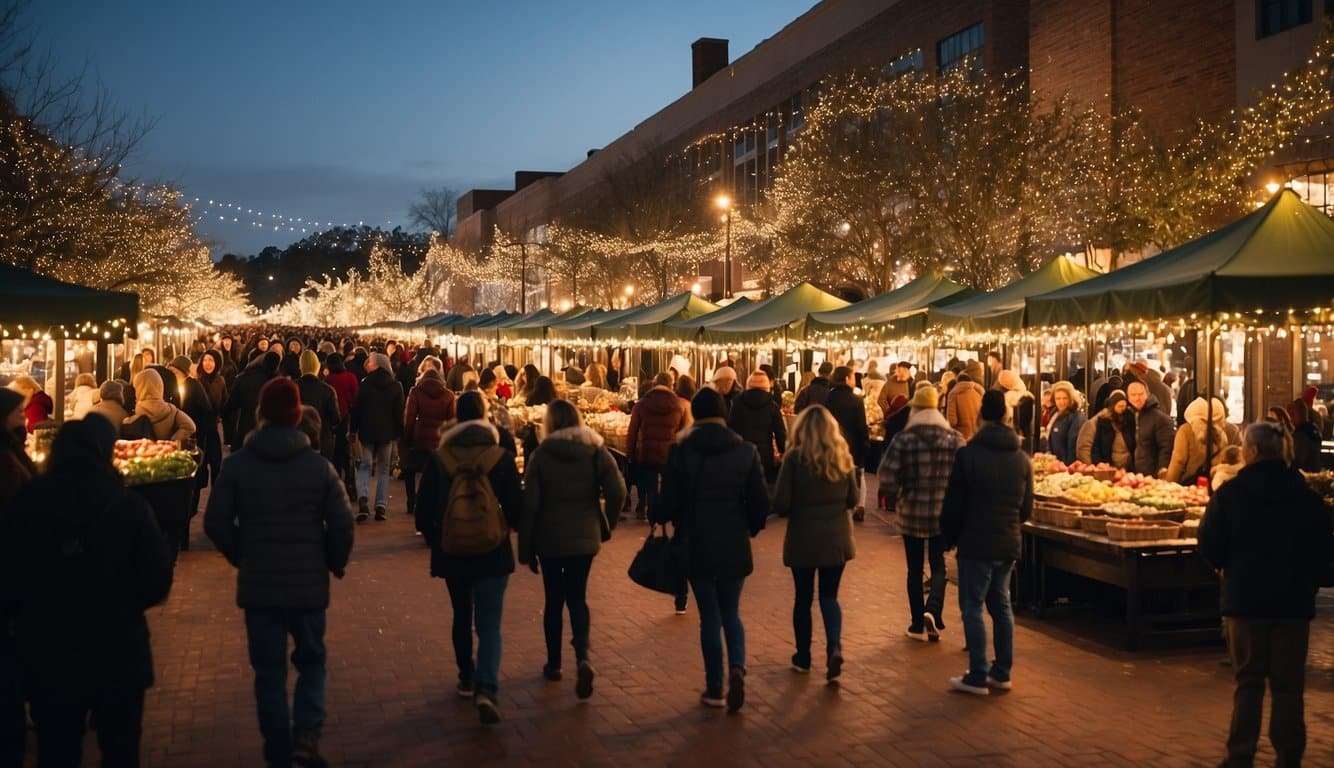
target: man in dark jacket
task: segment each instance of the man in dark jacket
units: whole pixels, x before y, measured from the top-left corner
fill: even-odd
[[[765,474],[766,483],[771,485],[777,475],[776,454],[781,455],[786,446],[786,425],[779,407],[772,395],[770,378],[765,370],[757,370],[748,377],[746,390],[736,399],[728,419],[728,426],[757,449]]]
[[[259,394],[264,385],[277,374],[281,361],[277,353],[267,351],[248,365],[237,377],[223,408],[224,435],[233,452],[241,449],[248,434],[255,428]]]
[[[127,490],[111,461],[117,430],[98,414],[62,426],[52,447],[46,473],[27,484],[4,515],[0,543],[0,562],[6,602],[14,606],[15,635],[23,678],[37,727],[38,765],[79,766],[89,710],[96,721],[102,765],[138,765],[145,689],[154,683],[151,647],[144,610],[165,600],[172,584],[171,557],[151,510],[141,497]]]
[[[864,486],[863,467],[869,443],[869,431],[863,399],[854,392],[851,386],[853,375],[850,367],[838,366],[831,376],[831,388],[824,404],[838,423],[842,435],[847,443],[855,464],[854,472],[860,497]],[[859,503],[853,513],[853,521],[862,522],[865,516],[864,504]]]
[[[799,413],[806,407],[813,404],[823,405],[829,393],[830,387],[829,376],[833,370],[833,365],[827,361],[820,365],[817,371],[817,375],[807,386],[802,388],[797,394],[794,405],[794,413]]]
[[[744,629],[738,612],[743,582],[753,569],[750,539],[763,529],[770,505],[759,459],[754,447],[728,428],[724,419],[725,406],[719,393],[707,388],[699,390],[690,404],[694,425],[672,448],[664,474],[662,503],[652,519],[659,523],[672,522],[688,554],[689,578],[700,612],[702,649],[706,673],[706,688],[700,699],[703,705],[739,710],[744,702],[745,654]],[[726,636],[728,675],[727,697],[723,698],[724,657],[720,633]]]
[[[1134,464],[1136,472],[1153,477],[1158,477],[1158,472],[1169,467],[1175,440],[1175,426],[1170,416],[1161,410],[1159,403],[1144,382],[1136,380],[1127,385],[1126,392],[1128,400],[1135,411],[1135,435]]]
[[[1253,763],[1259,737],[1266,680],[1272,693],[1270,736],[1280,766],[1300,766],[1306,742],[1303,694],[1310,625],[1315,611],[1315,595],[1334,555],[1330,512],[1298,472],[1285,466],[1284,433],[1277,424],[1261,422],[1247,428],[1243,446],[1244,468],[1214,494],[1198,531],[1201,555],[1222,573],[1222,612],[1233,666],[1236,689],[1225,766],[1249,766]]]
[[[259,403],[260,426],[244,447],[227,458],[209,499],[205,517],[205,532],[225,558],[238,569],[237,605],[244,610],[251,666],[255,674],[255,692],[266,760],[272,765],[323,765],[317,746],[325,715],[324,694],[326,659],[324,636],[330,588],[329,573],[342,578],[354,540],[350,505],[334,467],[311,448],[307,437],[298,429],[301,419],[300,393],[295,381],[279,377],[264,386]],[[286,690],[287,638],[290,633],[296,647],[291,658],[299,673],[290,717]]]
[[[358,502],[357,523],[365,522],[369,516],[368,501],[372,471],[376,475],[375,519],[380,522],[386,519],[391,471],[391,449],[403,430],[404,392],[394,376],[389,358],[384,353],[374,353],[367,362],[369,372],[361,383],[351,412],[349,426],[349,443],[361,442],[362,450],[361,460],[357,473]]]
[[[688,419],[681,399],[672,391],[670,374],[660,373],[653,378],[653,386],[636,404],[631,413],[627,442],[628,460],[633,466],[639,491],[636,516],[641,520],[653,515],[653,508],[657,505],[661,474],[670,450],[680,431],[685,428]]]
[[[949,680],[954,689],[980,695],[989,694],[991,689],[1011,689],[1014,623],[1009,594],[1010,574],[1022,550],[1021,524],[1031,515],[1034,497],[1033,475],[1028,457],[1021,451],[1018,435],[1003,423],[1008,410],[1002,391],[989,390],[984,396],[980,415],[984,425],[967,445],[957,452],[943,504],[941,526],[947,548],[958,546],[959,600],[969,655],[969,670],[965,675]],[[994,663],[987,665],[988,642],[982,611],[984,603],[992,619],[996,657]]]
[[[341,419],[337,394],[334,389],[319,378],[321,364],[317,355],[314,351],[307,349],[301,353],[300,364],[301,376],[297,381],[302,403],[311,406],[319,414],[321,423],[319,451],[326,459],[333,460],[337,432]]]
[[[462,394],[455,407],[459,422],[442,435],[440,451],[431,454],[424,470],[415,513],[416,526],[431,547],[430,576],[445,579],[453,610],[453,641],[458,671],[457,694],[473,698],[483,724],[493,724],[501,720],[497,704],[503,599],[509,576],[516,568],[510,537],[489,553],[472,557],[447,554],[443,549],[442,526],[453,480],[439,456],[446,453],[461,466],[476,463],[483,453],[499,444],[499,433],[487,418],[486,400],[478,391]],[[523,494],[513,454],[505,450],[486,475],[510,529],[519,526],[523,503]],[[472,643],[474,617],[478,642],[475,662]]]

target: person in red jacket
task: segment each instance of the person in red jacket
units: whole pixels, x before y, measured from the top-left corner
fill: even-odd
[[[335,352],[325,359],[326,374],[325,381],[336,392],[340,421],[334,430],[335,438],[333,460],[335,468],[349,492],[349,496],[355,497],[355,478],[350,459],[350,448],[347,433],[350,409],[355,400],[359,385],[356,375],[346,369],[343,356]]]
[[[686,410],[681,400],[671,388],[671,376],[660,372],[653,380],[653,385],[636,404],[632,411],[628,434],[628,460],[635,468],[640,492],[636,512],[638,520],[646,520],[658,502],[660,478],[670,450],[678,434],[687,424]]]
[[[444,424],[455,419],[455,396],[445,385],[442,375],[435,368],[423,366],[421,374],[408,396],[404,411],[404,428],[400,446],[400,455],[405,457],[402,469],[402,478],[406,484],[407,514],[415,514],[417,494],[417,476],[425,466],[427,459],[440,445],[441,431]]]
[[[35,379],[29,376],[19,376],[14,379],[11,387],[25,398],[24,408],[25,424],[28,433],[32,433],[38,424],[51,418],[54,408],[54,404],[50,396],[45,393]]]

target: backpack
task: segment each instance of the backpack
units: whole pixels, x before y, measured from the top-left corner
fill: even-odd
[[[481,453],[474,462],[466,463],[458,461],[452,454],[442,450],[437,454],[452,479],[440,530],[440,547],[445,554],[460,556],[479,556],[493,551],[508,539],[508,526],[489,478],[489,472],[505,454],[500,446],[491,446]]]

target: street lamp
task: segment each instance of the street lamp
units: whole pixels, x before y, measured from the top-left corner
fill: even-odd
[[[625,297],[625,308],[630,308],[636,288],[631,284],[627,284],[624,289]]]
[[[720,194],[715,199],[715,205],[724,212],[722,219],[725,224],[725,246],[723,292],[723,299],[730,299],[732,295],[731,290],[731,271],[730,236],[732,205],[732,199],[727,194]]]

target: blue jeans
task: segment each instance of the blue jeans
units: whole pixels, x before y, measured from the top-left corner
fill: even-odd
[[[700,616],[700,637],[705,666],[707,688],[711,691],[722,690],[724,679],[724,667],[722,635],[726,637],[728,666],[745,668],[745,641],[744,628],[739,615],[739,603],[745,578],[690,579]]]
[[[453,639],[460,680],[473,682],[475,691],[495,696],[498,691],[498,680],[502,646],[501,629],[504,596],[508,581],[508,575],[473,578],[448,577],[446,581],[455,613]],[[476,663],[472,661],[471,637],[467,624],[473,623],[477,636]]]
[[[381,445],[363,444],[361,461],[357,471],[357,487],[359,496],[367,499],[370,495],[370,484],[373,462],[376,470],[375,506],[387,506],[388,501],[390,480],[392,472],[391,459],[392,442]]]
[[[816,588],[817,570],[819,578],[818,595],[826,637],[826,654],[830,655],[841,650],[841,630],[842,618],[841,607],[838,601],[838,590],[845,566],[809,568],[792,568],[795,590],[793,621],[797,655],[797,661],[806,667],[810,666],[813,628],[811,610]]]
[[[969,655],[968,683],[984,684],[988,675],[995,680],[1004,682],[1010,680],[1013,657],[1014,620],[1009,596],[1010,576],[1015,561],[1009,560],[993,562],[970,560],[960,557],[958,561],[959,601]],[[995,660],[990,666],[987,662],[987,633],[982,614],[984,603],[993,620]]]
[[[293,727],[318,739],[326,715],[324,704],[326,665],[326,651],[323,638],[326,624],[325,610],[305,611],[273,609],[246,609],[245,614],[250,662],[255,674],[254,686],[260,729],[264,739],[264,757],[271,763],[285,765],[290,762],[293,746]],[[287,698],[287,638],[290,633],[296,646],[290,658],[298,673],[290,716]]]

